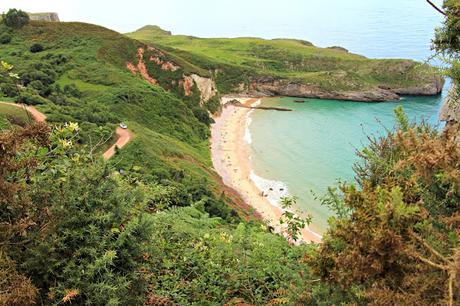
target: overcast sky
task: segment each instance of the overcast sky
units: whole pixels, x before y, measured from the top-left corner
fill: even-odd
[[[253,36],[268,38],[282,37],[306,39],[320,46],[339,44],[360,52],[364,52],[371,56],[392,55],[390,50],[378,51],[390,45],[404,42],[427,45],[433,35],[434,27],[438,26],[442,18],[423,0],[0,0],[0,11],[5,11],[11,8],[19,8],[31,12],[40,12],[49,11],[58,13],[62,21],[81,21],[101,25],[123,33],[132,31],[148,24],[158,25],[174,34],[184,34],[205,37],[220,37]],[[363,42],[371,43],[375,50],[364,49]],[[436,4],[441,4],[443,0],[434,0]],[[409,37],[415,33],[416,37]]]

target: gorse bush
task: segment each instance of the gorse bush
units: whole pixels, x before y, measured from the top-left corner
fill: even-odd
[[[331,219],[330,227],[316,254],[309,258],[308,263],[327,283],[339,285],[346,290],[355,292],[364,302],[374,304],[405,304],[432,305],[443,301],[450,306],[460,300],[458,279],[459,271],[460,233],[458,221],[460,206],[460,150],[457,137],[452,131],[439,132],[425,124],[417,125],[409,124],[406,118],[397,110],[400,121],[399,129],[383,137],[371,140],[371,145],[359,153],[362,160],[355,168],[358,185],[344,184],[340,186],[340,195],[335,192],[325,201],[337,212],[337,217]]]
[[[37,293],[33,286],[40,288],[41,300],[49,305],[69,301],[80,304],[117,305],[138,304],[143,298],[145,286],[139,271],[145,262],[143,257],[148,248],[147,242],[151,234],[151,219],[144,209],[152,192],[141,186],[132,186],[116,176],[107,167],[91,161],[85,152],[72,151],[72,139],[78,127],[75,123],[57,129],[50,135],[48,126],[40,124],[1,133],[3,167],[0,180],[2,232],[2,252],[11,258],[7,269],[14,269],[14,262],[20,263],[21,271],[26,271],[33,283],[15,294],[30,296]],[[17,155],[25,152],[27,156],[18,160]],[[0,302],[4,299],[13,297],[0,295]],[[28,303],[33,304],[33,298]]]
[[[9,44],[11,42],[12,38],[13,37],[9,34],[5,33],[1,34],[0,35],[0,44]]]
[[[44,48],[41,44],[37,43],[35,44],[34,44],[29,48],[30,52],[35,53],[41,52],[45,49]]]

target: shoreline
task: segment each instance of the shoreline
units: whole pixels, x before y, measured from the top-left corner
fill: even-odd
[[[251,161],[250,135],[247,131],[250,123],[250,115],[253,110],[250,107],[260,104],[261,99],[257,98],[225,97],[222,100],[223,107],[222,112],[218,117],[214,117],[215,122],[211,127],[211,152],[213,165],[217,172],[222,178],[224,184],[236,190],[248,205],[254,208],[270,226],[274,228],[274,231],[286,236],[286,229],[278,222],[283,213],[283,209],[270,202],[268,198],[262,195],[263,190],[259,189],[255,182],[252,178],[254,174]],[[321,242],[321,236],[306,227],[301,234],[300,242]],[[244,105],[249,107],[238,107],[227,103],[232,100],[237,100]]]

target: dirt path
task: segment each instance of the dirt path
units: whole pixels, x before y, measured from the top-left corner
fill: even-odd
[[[119,126],[116,130],[116,134],[118,135],[118,138],[115,144],[110,147],[103,155],[104,159],[110,159],[115,153],[116,147],[120,149],[121,148],[125,146],[133,137],[133,134],[127,129],[123,129]]]
[[[103,155],[104,159],[108,159],[112,157],[115,153],[115,147],[122,148],[133,138],[133,134],[127,129],[123,129],[119,127],[116,129],[116,133],[118,136],[117,142],[106,151]],[[27,110],[31,115],[36,122],[44,122],[46,119],[46,115],[37,110],[35,107],[22,104],[13,103],[9,102],[0,102],[0,103],[13,106]]]
[[[20,104],[8,102],[0,102],[2,104],[4,104],[13,106],[27,110],[37,122],[44,122],[46,119],[46,115],[45,115],[32,106],[28,106],[24,104]]]

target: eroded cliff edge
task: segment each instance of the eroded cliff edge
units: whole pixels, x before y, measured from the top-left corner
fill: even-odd
[[[379,102],[397,100],[403,95],[436,95],[441,93],[444,85],[444,79],[434,74],[430,79],[423,81],[418,85],[413,85],[406,87],[391,87],[383,85],[365,89],[349,90],[343,90],[323,89],[321,86],[314,84],[294,82],[288,80],[276,79],[272,77],[266,77],[254,79],[248,86],[242,85],[239,88],[239,92],[257,96],[284,96],[325,99],[357,101],[364,102]]]

